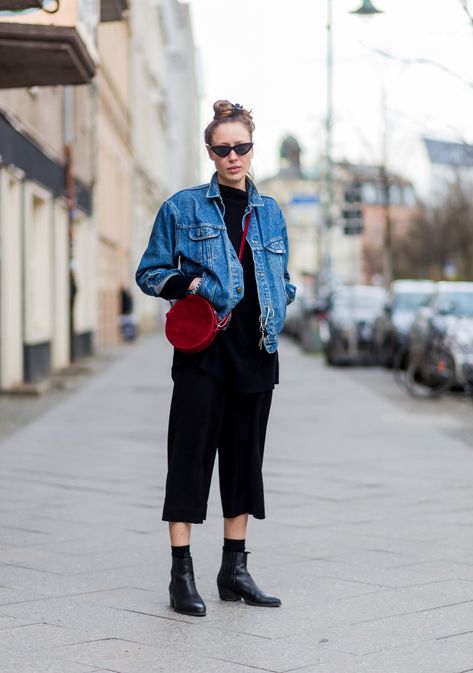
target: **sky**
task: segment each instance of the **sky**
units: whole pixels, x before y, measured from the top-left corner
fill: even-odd
[[[430,172],[425,150],[419,139],[424,136],[453,141],[473,142],[473,27],[458,0],[372,0],[382,14],[364,19],[349,13],[360,6],[362,0],[332,0],[334,109],[333,159],[379,164],[384,152],[388,168],[401,173],[414,181],[420,192],[427,190]],[[202,130],[213,117],[212,103],[219,98],[226,98],[252,109],[256,125],[254,169],[256,180],[275,174],[279,166],[279,144],[286,134],[296,135],[303,149],[303,163],[308,169],[324,150],[326,106],[326,34],[327,0],[189,0],[200,69]],[[203,154],[202,175],[207,180],[212,167]]]

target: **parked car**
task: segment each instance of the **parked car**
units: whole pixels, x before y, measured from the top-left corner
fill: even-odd
[[[369,286],[358,285],[354,286],[345,286],[338,289],[330,296],[328,304],[326,321],[322,322],[320,331],[325,355],[327,363],[331,365],[346,364],[370,364],[374,362],[373,339],[373,324],[386,302],[387,294],[384,288]]]
[[[288,305],[287,310],[284,328],[285,333],[301,341],[301,336],[303,329],[303,325],[306,318],[312,316],[315,312],[319,303],[318,299],[313,295],[309,295],[298,292],[294,301]]]
[[[308,352],[319,352],[321,348],[319,333],[319,324],[320,320],[325,318],[325,313],[327,304],[327,300],[322,296],[317,297],[313,294],[307,294],[299,293],[296,297],[295,301],[288,305],[284,328],[284,332],[298,341],[303,349]]]
[[[453,373],[451,384],[455,386],[473,385],[473,282],[453,282],[443,281],[437,283],[435,290],[430,299],[424,307],[420,308],[412,325],[408,345],[408,358],[410,362],[420,361],[425,353],[439,348],[448,354]]]
[[[390,287],[389,298],[382,312],[375,320],[373,337],[375,354],[378,363],[390,368],[393,364],[394,357],[399,348],[405,341],[414,320],[417,310],[427,301],[434,291],[435,283],[429,280],[395,280]]]

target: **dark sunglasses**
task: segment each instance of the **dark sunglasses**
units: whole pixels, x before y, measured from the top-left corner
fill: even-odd
[[[228,156],[233,149],[237,155],[242,156],[247,154],[253,147],[253,142],[245,143],[238,144],[234,146],[221,145],[211,146],[207,145],[216,155],[222,158]]]

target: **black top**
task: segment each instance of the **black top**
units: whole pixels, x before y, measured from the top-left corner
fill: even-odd
[[[197,367],[216,377],[229,383],[233,388],[242,392],[253,393],[271,390],[279,381],[278,352],[270,354],[263,348],[259,349],[260,332],[259,327],[260,306],[258,298],[253,257],[250,245],[246,241],[242,261],[244,280],[244,296],[233,310],[228,329],[219,332],[208,348],[198,353],[186,354],[174,349],[173,369],[184,366]],[[244,213],[247,203],[247,192],[220,184],[220,191],[225,208],[224,219],[230,240],[238,254],[242,237]],[[167,299],[182,298],[194,276],[173,276],[166,283],[160,295]]]

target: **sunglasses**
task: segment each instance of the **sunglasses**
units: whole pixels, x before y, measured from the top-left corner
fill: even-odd
[[[242,156],[247,154],[251,150],[253,146],[253,142],[244,143],[238,144],[234,146],[221,145],[211,146],[207,145],[216,155],[222,158],[229,156],[229,155],[233,149],[237,155]]]

